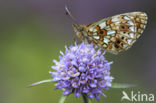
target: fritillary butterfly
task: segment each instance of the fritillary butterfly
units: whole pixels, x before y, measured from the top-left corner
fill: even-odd
[[[116,15],[111,17],[105,18],[99,21],[86,25],[73,24],[73,26],[77,36],[83,41],[87,43],[93,43],[101,48],[102,48],[109,52],[114,54],[118,54],[119,52],[124,51],[131,47],[134,43],[140,36],[145,28],[147,23],[147,14],[143,12],[129,12],[131,13],[127,13]],[[67,9],[68,14],[70,14],[68,10]],[[70,16],[73,18],[71,15]]]

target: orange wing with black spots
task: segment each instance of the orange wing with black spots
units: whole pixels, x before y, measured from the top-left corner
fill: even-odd
[[[139,38],[145,28],[147,21],[147,17],[146,13],[140,12],[130,12],[132,13],[127,13],[121,14],[106,18],[91,24],[87,26],[83,25],[79,25],[82,30],[77,32],[77,34],[80,38],[82,40],[86,42],[91,43],[92,42],[100,47],[105,49],[105,50],[114,54],[118,54],[119,52],[124,51],[131,47],[135,41]]]

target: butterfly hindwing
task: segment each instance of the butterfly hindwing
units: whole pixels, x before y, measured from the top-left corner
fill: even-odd
[[[86,25],[86,29],[88,36],[88,38],[92,38],[92,42],[105,49],[105,50],[114,54],[117,54],[118,52],[126,50],[131,47],[138,37],[140,37],[140,36],[145,28],[147,21],[147,16],[145,13],[141,12],[130,12],[132,13],[127,13],[114,16],[106,18],[91,24],[87,26]]]

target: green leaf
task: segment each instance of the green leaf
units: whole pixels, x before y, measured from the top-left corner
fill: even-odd
[[[51,79],[47,79],[49,80],[43,80],[29,85],[27,86],[30,87],[35,86],[40,84],[52,82],[54,80]]]
[[[119,83],[112,83],[111,89],[112,88],[126,88],[135,87],[137,85],[131,84]]]
[[[67,97],[67,96],[62,95],[58,103],[64,103]]]

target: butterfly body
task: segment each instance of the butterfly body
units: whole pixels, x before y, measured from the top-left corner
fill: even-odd
[[[105,49],[105,50],[114,54],[118,54],[119,52],[124,51],[131,47],[135,41],[139,38],[145,28],[147,21],[147,17],[146,13],[140,12],[129,12],[131,13],[126,13],[106,18],[91,24],[87,25],[73,25],[75,31],[77,36],[83,41],[87,43],[93,43],[97,45],[101,48]]]

